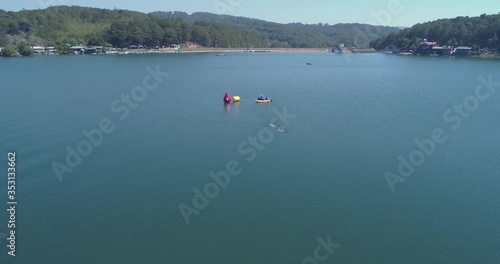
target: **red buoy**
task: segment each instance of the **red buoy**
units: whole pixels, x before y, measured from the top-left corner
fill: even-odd
[[[224,102],[226,103],[230,103],[232,99],[231,98],[229,94],[227,93],[226,93],[224,98]]]

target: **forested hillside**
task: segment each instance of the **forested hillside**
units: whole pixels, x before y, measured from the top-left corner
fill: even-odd
[[[424,37],[430,41],[439,42],[440,45],[461,46],[463,45],[472,47],[476,51],[488,49],[487,50],[499,51],[500,45],[499,38],[500,32],[500,13],[497,15],[482,15],[479,17],[459,17],[452,19],[442,19],[431,22],[416,25],[410,28],[405,29],[397,33],[392,33],[387,36],[373,41],[371,45],[374,49],[392,48],[396,48],[404,50],[415,50]]]
[[[174,43],[194,42],[206,47],[239,48],[295,47],[300,48],[332,47],[340,43],[361,47],[368,46],[369,42],[377,38],[399,30],[395,28],[353,24],[324,25],[285,24],[273,23],[255,19],[217,15],[206,13],[197,13],[190,15],[180,12],[159,12],[151,14],[122,10],[111,10],[72,6],[61,6],[38,10],[25,10],[18,12],[7,12],[0,9],[0,46],[15,46],[21,44],[55,46],[62,49],[68,44],[99,45],[111,45],[115,47],[127,47],[133,44],[140,44],[150,47],[166,45]]]
[[[257,19],[224,15],[220,15],[202,12],[197,12],[190,15],[184,12],[154,12],[150,14],[157,17],[174,19],[178,18],[191,23],[195,23],[204,21],[238,26],[250,30],[268,42],[271,47],[313,48],[318,47],[333,47],[340,43],[344,43],[348,46],[367,47],[371,41],[382,36],[386,36],[390,33],[399,31],[401,29],[393,27],[375,26],[363,24],[342,24],[330,25],[321,23],[312,25],[299,23],[283,24],[265,21]]]
[[[59,46],[67,44],[100,45],[111,45],[117,47],[127,47],[132,44],[140,44],[148,46],[167,45],[173,43],[180,43],[190,41],[209,47],[267,47],[267,43],[255,34],[242,28],[225,24],[206,22],[200,22],[192,24],[185,22],[180,19],[171,19],[159,18],[139,12],[79,7],[51,7],[43,10],[26,10],[18,12],[10,12],[0,11],[0,46],[16,45],[22,42],[26,42],[31,45],[42,45]]]

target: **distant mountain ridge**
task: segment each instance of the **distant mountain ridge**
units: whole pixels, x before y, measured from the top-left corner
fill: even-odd
[[[348,46],[367,47],[372,40],[385,36],[391,33],[400,31],[398,27],[376,26],[356,23],[346,24],[338,24],[332,25],[319,23],[315,24],[290,23],[286,24],[251,18],[227,15],[222,15],[205,12],[197,12],[190,14],[183,12],[176,11],[170,12],[157,11],[157,12],[148,13],[153,16],[162,18],[179,19],[193,24],[206,22],[219,23],[243,27],[255,33],[269,43],[270,47],[314,48],[325,47],[333,47],[342,42]]]
[[[68,45],[113,46],[118,48],[140,46],[151,48],[189,42],[197,43],[205,47],[228,48],[332,48],[343,42],[346,46],[368,47],[370,42],[376,39],[398,31],[398,28],[360,24],[338,24],[334,25],[318,24],[313,25],[297,23],[283,24],[256,19],[199,12],[190,15],[184,12],[155,12],[148,14],[134,11],[105,9],[75,6],[55,6],[44,9],[30,10],[23,10],[16,12],[9,12],[0,10],[0,46],[36,46],[40,45],[53,46],[59,50],[66,49]]]
[[[185,12],[179,11],[156,11],[148,14],[150,15],[162,18],[170,18],[172,19],[181,18],[183,21],[191,23],[200,22],[208,22],[223,23],[234,24],[249,25],[255,23],[261,23],[280,24],[275,22],[271,22],[259,19],[236,16],[217,14],[206,12],[195,12],[191,14],[191,15]]]
[[[152,48],[188,42],[194,42],[206,47],[233,48],[260,47],[268,47],[268,43],[254,33],[244,28],[228,24],[208,22],[193,24],[177,19],[160,18],[140,12],[114,9],[115,10],[75,6],[54,6],[45,9],[29,10],[23,10],[16,12],[7,12],[0,9],[0,47],[25,45],[34,46],[53,46],[60,50],[67,49],[67,45],[111,46],[122,48],[137,46]]]

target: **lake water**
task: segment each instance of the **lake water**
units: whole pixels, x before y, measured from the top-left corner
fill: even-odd
[[[211,54],[189,54],[117,56],[52,56],[0,60],[1,87],[0,114],[1,161],[0,202],[7,208],[7,151],[17,151],[17,173],[16,258],[8,257],[5,236],[0,243],[0,263],[170,263],[174,264],[225,263],[254,264],[299,263],[500,263],[500,85],[481,87],[480,77],[500,82],[499,61],[456,58],[405,57],[376,54],[253,54],[218,56]],[[225,170],[228,163],[238,172],[217,194],[210,174]],[[99,128],[101,121],[109,132],[89,153],[83,132]],[[151,76],[147,68],[170,73],[168,77],[155,75],[147,80],[150,85],[162,79],[157,89],[139,91],[145,76]],[[87,154],[74,169],[65,162],[68,151],[79,148]],[[315,259],[314,250],[329,238],[336,246],[335,251],[319,250],[321,261]],[[203,190],[207,184],[211,199],[198,199],[198,209],[193,203],[194,189]],[[222,100],[225,92],[242,97],[238,104],[224,105]],[[65,172],[58,180],[52,164],[68,165],[72,172]],[[274,98],[270,105],[256,105],[255,98],[261,94]],[[7,212],[3,209],[0,218],[0,233],[7,234]],[[193,208],[187,224],[179,208],[180,203]],[[133,93],[143,101],[123,103],[121,96]],[[402,167],[403,177],[398,174],[399,155],[410,162]],[[422,154],[414,140],[422,141],[429,155]],[[384,174],[400,180],[391,187]],[[275,118],[286,110],[287,119]],[[467,108],[453,108],[465,102]],[[442,143],[429,142],[433,137]]]

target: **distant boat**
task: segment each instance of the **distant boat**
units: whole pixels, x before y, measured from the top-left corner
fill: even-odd
[[[265,97],[261,95],[261,96],[258,97],[256,101],[256,103],[268,103],[272,102],[272,98]]]
[[[305,63],[308,65],[312,65],[312,63]]]

